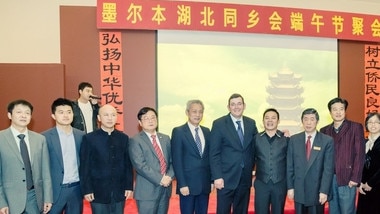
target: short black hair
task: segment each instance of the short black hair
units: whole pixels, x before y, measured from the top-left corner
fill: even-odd
[[[87,82],[81,82],[78,86],[78,91],[81,90],[82,90],[87,87],[92,88],[94,87],[89,83]]]
[[[142,116],[146,114],[147,112],[152,111],[153,111],[157,118],[158,115],[157,112],[154,108],[148,107],[144,107],[140,109],[137,115],[138,120],[141,120]]]
[[[316,109],[312,108],[308,108],[306,109],[302,112],[301,121],[303,120],[304,116],[305,115],[310,114],[314,114],[318,122],[319,120],[319,115]]]
[[[64,98],[59,98],[55,100],[54,100],[51,106],[51,110],[53,114],[56,112],[56,107],[59,106],[70,106],[73,111],[73,105],[72,101]]]
[[[13,110],[16,105],[23,105],[29,107],[30,111],[31,109],[31,114],[33,111],[33,107],[31,103],[27,101],[22,99],[17,99],[19,100],[15,100],[9,103],[7,108],[8,112],[8,113],[12,114],[12,112]]]
[[[331,113],[331,111],[332,105],[336,103],[342,103],[344,106],[346,111],[348,107],[348,101],[342,98],[338,97],[337,97],[335,98],[334,98],[328,102],[328,108]]]
[[[266,113],[269,112],[275,112],[277,115],[278,121],[280,118],[280,116],[278,111],[274,108],[269,108],[265,110],[263,114],[263,120],[264,118]]]

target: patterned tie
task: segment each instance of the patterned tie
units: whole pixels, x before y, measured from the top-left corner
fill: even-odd
[[[28,150],[26,144],[24,140],[25,136],[24,134],[20,134],[17,136],[20,140],[20,151],[24,164],[26,176],[26,184],[27,190],[29,190],[31,189],[33,185],[33,181],[32,176],[31,165]]]
[[[306,156],[307,160],[309,160],[311,151],[311,140],[310,140],[312,136],[310,134],[307,138],[306,145]]]
[[[202,157],[202,147],[200,137],[198,132],[199,128],[200,127],[196,127],[195,130],[195,142],[197,146],[200,156]]]
[[[237,130],[239,137],[240,140],[242,145],[243,145],[244,141],[244,137],[241,125],[241,121],[236,121],[238,127]]]
[[[165,159],[161,150],[158,145],[157,141],[156,140],[156,135],[151,135],[153,146],[154,149],[158,157],[160,164],[160,168],[161,174],[163,174],[164,175],[166,171],[167,166],[166,163]]]

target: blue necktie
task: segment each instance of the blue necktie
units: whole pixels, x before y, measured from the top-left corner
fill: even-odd
[[[239,137],[240,140],[242,145],[243,145],[244,141],[244,137],[241,125],[241,121],[236,121],[238,127],[237,130]]]
[[[195,130],[195,142],[197,146],[200,156],[202,156],[202,147],[200,137],[198,132],[199,128],[200,127],[196,127]]]

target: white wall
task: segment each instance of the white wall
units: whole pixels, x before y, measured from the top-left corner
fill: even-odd
[[[92,6],[96,6],[96,0],[39,0],[35,1],[25,0],[0,0],[0,63],[60,63],[60,44],[59,21],[59,5],[65,5]],[[233,2],[237,4],[248,4],[300,8],[315,9],[337,11],[372,14],[379,15],[380,1],[376,0],[265,0],[234,0]],[[207,0],[204,2],[218,2],[227,3],[233,1],[213,0]]]

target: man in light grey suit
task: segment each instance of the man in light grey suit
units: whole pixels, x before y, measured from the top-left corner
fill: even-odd
[[[170,139],[167,135],[156,132],[157,124],[157,113],[153,108],[147,107],[143,107],[138,113],[137,115],[142,131],[132,138],[130,140],[129,151],[131,160],[137,174],[136,177],[136,183],[134,197],[136,200],[139,214],[165,214],[168,212],[169,202],[172,190],[171,182],[174,177],[174,171],[172,165]]]
[[[73,106],[72,101],[62,98],[58,98],[51,104],[52,118],[55,120],[56,126],[42,133],[46,139],[48,147],[50,159],[50,167],[53,190],[53,205],[50,214],[59,214],[63,213],[70,214],[78,214],[82,213],[83,207],[83,200],[79,183],[79,155],[80,147],[84,133],[83,131],[76,129],[71,126],[73,119]]]
[[[0,131],[0,154],[1,158],[0,165],[0,213],[10,214],[26,213],[30,214],[47,213],[50,211],[53,199],[52,194],[52,187],[50,175],[49,156],[45,137],[28,129],[27,127],[31,120],[33,107],[27,100],[18,100],[11,102],[8,106],[8,117],[11,121],[11,126],[4,130]],[[25,151],[24,156],[28,159],[24,159],[19,151]]]
[[[319,120],[318,112],[314,108],[310,108],[303,111],[301,118],[305,131],[295,135],[291,136],[288,147],[287,162],[287,174],[288,196],[289,198],[294,200],[296,214],[320,214],[324,213],[324,206],[327,201],[331,200],[331,188],[334,170],[334,144],[333,139],[329,136],[316,131],[316,127]]]

